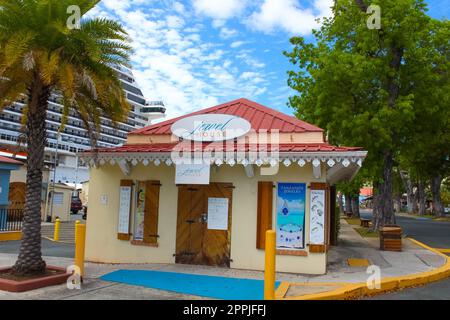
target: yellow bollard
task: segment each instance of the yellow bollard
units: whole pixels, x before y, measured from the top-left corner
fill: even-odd
[[[86,225],[81,223],[78,220],[75,225],[75,265],[79,267],[80,271],[81,278],[84,274],[84,269],[85,247]]]
[[[54,242],[59,241],[60,225],[60,220],[58,217],[55,221],[54,229],[54,233],[53,240],[56,241]]]
[[[265,249],[265,262],[264,285],[264,300],[275,300],[275,277],[276,255],[276,232],[273,230],[266,230]]]

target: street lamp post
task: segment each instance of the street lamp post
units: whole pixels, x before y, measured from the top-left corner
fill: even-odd
[[[51,196],[50,202],[50,219],[52,219],[53,215],[53,208],[55,192],[56,171],[57,166],[58,152],[60,136],[60,135],[58,132],[56,141],[57,140],[54,158],[54,167],[53,176]]]

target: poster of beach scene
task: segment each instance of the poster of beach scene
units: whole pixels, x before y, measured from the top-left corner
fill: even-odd
[[[278,183],[277,206],[277,248],[300,249],[304,249],[304,235],[305,213],[306,185],[305,183]]]

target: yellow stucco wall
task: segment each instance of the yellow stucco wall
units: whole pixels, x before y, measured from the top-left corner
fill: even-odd
[[[125,177],[117,165],[112,166],[108,164],[91,170],[89,194],[89,212],[87,222],[87,233],[86,256],[87,260],[92,261],[110,263],[174,263],[174,258],[176,239],[177,205],[178,189],[174,183],[175,167],[162,165],[157,167],[150,165],[146,167],[140,164],[133,168],[129,177]],[[297,165],[292,165],[288,168],[281,166],[278,174],[274,176],[261,176],[255,165],[255,177],[251,178],[247,177],[242,166],[238,165],[231,167],[224,165],[211,169],[211,182],[230,182],[234,184],[232,214],[231,250],[232,268],[263,270],[264,266],[264,251],[256,249],[257,197],[257,181],[289,182],[300,182],[309,184],[311,182],[324,182],[324,171],[321,179],[313,179],[311,163],[302,168]],[[161,238],[157,239],[160,245],[156,248],[131,245],[129,241],[121,241],[117,239],[118,212],[119,202],[119,185],[121,179],[144,180],[161,180],[158,234]],[[326,254],[318,253],[311,253],[306,257],[277,255],[277,271],[286,272],[316,274],[322,274],[326,272]],[[309,189],[307,189],[306,201],[305,238],[305,243],[309,243]],[[274,202],[273,225],[275,226],[276,212],[276,190],[274,196]],[[107,198],[106,205],[101,203],[100,199],[104,194]]]

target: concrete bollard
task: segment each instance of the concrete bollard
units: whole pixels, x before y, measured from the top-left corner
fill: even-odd
[[[265,248],[265,261],[264,284],[264,300],[275,300],[275,278],[276,256],[276,232],[273,230],[266,231]]]
[[[53,239],[55,242],[59,241],[60,225],[60,220],[58,217],[55,221],[54,230],[54,234]]]

